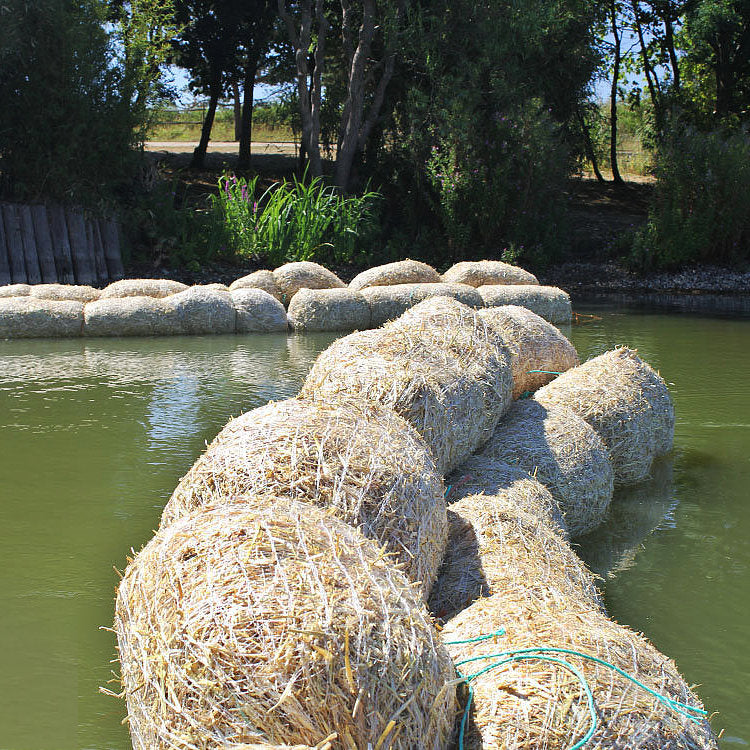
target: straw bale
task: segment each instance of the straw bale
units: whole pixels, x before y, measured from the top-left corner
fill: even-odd
[[[110,284],[101,291],[101,299],[135,297],[146,297],[163,298],[178,293],[187,289],[187,285],[173,280],[161,279],[124,279]]]
[[[421,434],[431,450],[440,474],[449,473],[479,448],[489,437],[510,402],[512,378],[508,356],[484,323],[468,308],[461,306],[460,314],[444,316],[442,325],[439,314],[432,318],[416,313],[414,319],[392,322],[382,329],[355,333],[340,339],[319,355],[303,386],[302,395],[322,401],[333,401],[344,396],[355,396],[391,407]]]
[[[613,472],[608,452],[603,442],[590,426],[570,410],[563,407],[544,407],[533,399],[516,401],[498,425],[491,438],[482,451],[483,455],[517,466],[526,471],[547,487],[557,502],[566,522],[571,537],[576,537],[593,529],[603,521],[613,494]]]
[[[463,261],[455,264],[442,275],[443,282],[455,282],[462,283],[475,287],[480,287],[486,285],[538,285],[539,281],[535,275],[519,267],[495,260],[482,260],[478,261]]]
[[[457,667],[466,676],[500,661],[486,656],[519,649],[550,648],[571,649],[606,661],[627,672],[654,691],[696,708],[703,708],[670,659],[654,648],[644,637],[608,619],[604,614],[580,601],[529,582],[526,586],[522,581],[512,589],[475,602],[447,624],[442,634]],[[500,665],[471,681],[474,697],[464,750],[503,748],[510,750],[535,750],[539,748],[568,748],[584,737],[592,725],[586,697],[578,680],[563,666],[534,658]],[[575,655],[556,653],[547,655],[564,660],[582,672],[592,692],[598,720],[596,734],[585,744],[587,748],[647,748],[662,750],[717,748],[716,740],[706,719],[695,724],[682,714],[674,712],[651,695],[611,669]],[[454,642],[497,632],[503,627],[507,633],[490,640],[458,644]],[[477,657],[477,661],[461,664],[463,660]]]
[[[572,309],[569,295],[564,291],[556,287],[528,285],[485,285],[477,289],[486,307],[494,307],[510,305],[517,305],[528,309],[555,325],[570,324],[572,317]]]
[[[182,326],[173,308],[163,299],[145,296],[146,297],[101,298],[85,305],[84,310],[85,322],[83,332],[85,336],[146,336],[177,335],[182,332]]]
[[[239,287],[230,292],[236,311],[236,329],[237,333],[254,332],[265,332],[288,331],[288,326],[287,314],[283,306],[274,296],[260,288],[248,287]]]
[[[584,419],[600,436],[610,451],[615,474],[617,484],[637,483],[649,475],[653,459],[670,451],[673,443],[674,425],[674,407],[666,383],[650,366],[638,357],[636,351],[623,347],[612,350],[592,359],[562,375],[537,393],[537,400],[544,405],[564,405]]]
[[[420,283],[441,283],[440,274],[432,267],[425,263],[409,259],[373,267],[357,275],[349,284],[351,290],[361,290],[368,287]]]
[[[202,288],[210,290],[225,292],[231,292],[230,287],[222,283],[215,282],[201,285]]]
[[[286,263],[273,271],[274,278],[281,296],[281,300],[287,307],[293,296],[302,288],[314,289],[335,288],[342,288],[346,286],[336,275],[321,265],[310,261]]]
[[[478,314],[503,340],[510,352],[514,383],[513,398],[516,399],[524,393],[533,392],[555,378],[554,374],[531,372],[537,370],[544,370],[554,372],[564,372],[579,364],[579,358],[574,346],[557,328],[532,311],[515,305],[481,309]]]
[[[83,306],[81,302],[38,299],[27,296],[0,298],[0,339],[19,338],[70,337],[82,335],[83,321]]]
[[[362,293],[369,302],[371,310],[371,324],[374,328],[397,318],[409,309],[424,300],[439,296],[451,297],[470,307],[477,308],[484,306],[481,297],[477,291],[471,287],[461,284],[427,283],[401,284],[389,286],[374,286],[363,289]]]
[[[17,284],[13,284],[0,286],[0,298],[22,297],[29,296],[32,287],[28,284],[22,283]]]
[[[59,300],[72,300],[86,303],[98,299],[101,295],[101,290],[87,285],[69,285],[53,283],[54,284],[38,284],[31,287],[29,292],[29,296],[42,299]]]
[[[122,677],[134,750],[203,749],[246,743],[317,745],[335,733],[341,740],[336,747],[368,748],[387,738],[382,748],[441,750],[446,747],[455,719],[454,672],[446,651],[440,644],[430,618],[413,587],[384,552],[355,529],[315,507],[283,498],[273,502],[250,495],[244,502],[204,508],[159,531],[130,564],[119,586],[115,615]]]
[[[313,331],[346,331],[369,329],[371,320],[370,306],[366,298],[359,292],[347,288],[335,289],[302,289],[295,294],[289,305],[289,323],[294,330]]]
[[[232,291],[249,288],[257,288],[267,292],[280,301],[282,297],[273,272],[269,270],[259,270],[238,279],[231,283],[229,289]]]
[[[602,609],[601,599],[592,575],[570,547],[557,528],[548,523],[542,506],[541,513],[534,512],[539,494],[530,482],[517,481],[493,495],[492,491],[467,494],[448,508],[449,532],[446,555],[429,599],[429,608],[436,617],[448,620],[481,597],[523,588],[530,581],[593,606]]]
[[[230,502],[245,493],[281,495],[331,509],[339,518],[361,529],[365,535],[387,546],[402,562],[408,578],[422,583],[426,597],[434,580],[445,550],[447,527],[443,482],[420,435],[392,411],[354,399],[328,404],[292,399],[272,403],[231,420],[179,483],[162,513],[161,528],[203,505]]]
[[[226,334],[235,332],[237,315],[234,303],[230,293],[214,290],[198,285],[172,295],[165,301],[170,311],[176,316],[179,321],[182,333],[189,335],[214,334]]]

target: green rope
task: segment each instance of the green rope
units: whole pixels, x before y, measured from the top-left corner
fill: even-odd
[[[538,373],[547,374],[560,375],[564,373],[560,372],[542,370],[531,370],[526,372],[529,374]]]

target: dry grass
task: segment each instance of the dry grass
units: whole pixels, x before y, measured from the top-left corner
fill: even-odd
[[[351,290],[360,290],[367,287],[419,283],[441,283],[440,274],[433,268],[425,263],[408,259],[370,268],[357,275],[349,284]]]
[[[100,299],[135,297],[147,297],[162,298],[186,290],[188,286],[180,282],[164,279],[125,279],[111,283],[101,291]]]
[[[414,430],[390,410],[350,398],[329,404],[292,399],[269,404],[230,421],[180,482],[162,513],[162,528],[203,505],[231,502],[247,493],[286,496],[332,510],[341,519],[360,528],[365,535],[383,544],[402,562],[405,573],[412,581],[419,582],[424,596],[428,596],[446,547],[447,525],[443,484],[426,446]]]
[[[527,285],[487,285],[477,288],[485,307],[493,307],[509,305],[517,305],[530,310],[554,325],[570,324],[572,317],[572,309],[569,295],[559,288],[547,286]]]
[[[600,436],[610,451],[617,484],[638,483],[648,476],[654,458],[668,452],[672,448],[674,429],[674,407],[666,383],[650,366],[639,358],[634,350],[623,347],[604,353],[569,371],[539,391],[535,398],[544,405],[564,405],[584,419]]]
[[[354,750],[367,747],[438,750],[445,748],[455,719],[453,668],[413,587],[383,551],[350,526],[309,505],[281,499],[272,505],[249,496],[244,503],[203,509],[161,530],[130,564],[118,589],[115,624],[134,750],[200,749],[256,743],[316,745],[335,735],[338,747]]]
[[[539,284],[537,277],[522,268],[499,261],[486,260],[478,261],[464,261],[457,263],[445,272],[442,278],[443,282],[454,282],[467,284],[473,287],[480,287],[486,285],[526,285]]]
[[[370,329],[371,318],[370,305],[362,294],[354,290],[336,288],[334,289],[302,289],[294,295],[289,305],[289,323],[294,330],[318,331],[348,331]]]

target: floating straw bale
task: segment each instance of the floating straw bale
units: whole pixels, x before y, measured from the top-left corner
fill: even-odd
[[[27,296],[0,298],[0,339],[9,338],[73,337],[82,335],[83,323],[83,306],[81,302],[38,299]]]
[[[441,634],[463,676],[473,675],[503,659],[485,657],[523,649],[555,648],[575,651],[609,662],[660,694],[699,710],[703,708],[670,659],[655,649],[644,637],[608,619],[601,612],[565,595],[556,595],[533,582],[518,584],[492,597],[479,599],[449,622]],[[534,658],[531,652],[516,654],[517,660],[493,668],[471,681],[474,695],[464,750],[503,748],[510,750],[535,750],[539,748],[568,748],[585,737],[593,722],[581,682],[563,665]],[[540,655],[563,660],[581,672],[590,689],[597,718],[597,730],[584,747],[613,748],[691,749],[716,748],[716,741],[706,718],[695,712],[696,724],[613,670],[571,653],[545,652]],[[470,643],[455,643],[498,632],[503,627],[506,635]],[[465,659],[478,659],[464,664]]]
[[[248,287],[240,287],[230,292],[236,311],[236,329],[238,333],[287,331],[288,327],[287,315],[283,306],[274,296],[260,288]]]
[[[0,299],[3,298],[22,297],[29,296],[31,289],[31,285],[23,283],[13,284],[0,286]]]
[[[519,267],[495,260],[483,260],[479,261],[463,261],[455,264],[442,275],[443,282],[456,282],[466,284],[476,288],[486,285],[538,285],[539,281],[535,275]]]
[[[342,288],[346,286],[336,275],[321,265],[313,262],[304,261],[288,263],[283,265],[273,271],[274,278],[281,296],[281,300],[287,307],[293,296],[302,288],[314,289],[333,288]]]
[[[370,305],[365,297],[359,292],[347,288],[335,289],[302,289],[295,294],[289,305],[289,323],[294,330],[309,331],[348,331],[369,329],[371,320]]]
[[[341,519],[360,528],[365,535],[383,544],[400,559],[410,580],[421,582],[425,596],[429,593],[445,550],[447,526],[443,484],[423,440],[406,422],[389,409],[352,399],[328,404],[292,399],[268,404],[231,420],[180,482],[162,513],[161,528],[203,505],[229,502],[245,493],[282,495],[330,509]]]
[[[210,748],[244,743],[317,745],[336,734],[336,747],[443,750],[447,745],[455,720],[453,666],[416,591],[385,552],[352,527],[313,506],[282,498],[274,503],[248,495],[245,502],[204,508],[159,531],[129,566],[119,586],[115,617],[122,677],[134,750],[164,750],[180,747]]]
[[[532,393],[553,379],[557,373],[566,371],[579,364],[579,358],[574,346],[557,328],[532,311],[515,305],[481,309],[478,314],[490,327],[500,335],[510,352],[514,383],[513,398],[515,399],[527,392]]]
[[[146,297],[163,298],[178,293],[187,289],[187,285],[173,280],[161,279],[124,279],[110,284],[101,291],[101,299],[135,297]]]
[[[623,347],[604,353],[569,371],[539,391],[536,400],[545,405],[564,405],[580,416],[597,432],[610,450],[617,484],[638,483],[648,476],[654,458],[671,450],[674,431],[674,407],[666,383],[649,365],[639,358],[634,350]]]
[[[439,296],[451,297],[470,307],[477,308],[484,306],[481,297],[475,289],[463,284],[423,283],[415,284],[401,284],[389,286],[374,286],[363,289],[362,293],[369,302],[371,310],[371,326],[378,327],[388,321],[396,319],[410,308],[427,299]]]
[[[517,305],[528,309],[555,325],[570,324],[572,317],[572,309],[569,295],[559,288],[547,286],[523,285],[485,285],[477,289],[486,307],[493,307],[511,305]]]
[[[533,399],[515,401],[481,452],[485,456],[517,466],[526,471],[547,487],[557,502],[564,516],[571,537],[576,537],[593,529],[603,521],[613,494],[613,474],[609,454],[603,442],[590,426],[569,409],[562,407],[544,407]]]
[[[503,593],[532,581],[595,607],[602,608],[600,596],[592,576],[556,528],[549,525],[544,517],[545,507],[538,515],[533,509],[540,494],[528,483],[518,482],[496,493],[471,493],[451,505],[448,511],[449,533],[445,558],[429,600],[429,608],[436,617],[448,620],[480,597]]]
[[[177,335],[183,331],[179,318],[166,300],[152,297],[126,297],[122,298],[102,298],[84,305],[84,336],[144,336]]]
[[[259,270],[238,279],[231,283],[229,289],[232,291],[248,288],[257,288],[267,292],[280,301],[282,296],[278,286],[273,272],[268,270]]]
[[[510,401],[512,378],[507,351],[497,345],[497,339],[472,310],[463,307],[460,315],[440,317],[418,316],[409,321],[396,321],[381,329],[355,333],[340,339],[319,355],[303,386],[302,395],[321,401],[333,401],[342,397],[356,397],[391,407],[420,433],[431,450],[440,474],[446,474],[462,462],[487,440]]]
[[[69,285],[52,283],[54,284],[38,284],[30,287],[29,296],[42,299],[59,300],[71,300],[86,303],[98,299],[101,295],[101,290],[87,285]]]
[[[170,296],[166,301],[170,311],[175,315],[179,321],[182,333],[189,335],[234,333],[236,328],[236,310],[230,293],[207,288],[203,286],[194,286]]]
[[[351,290],[361,290],[368,287],[420,283],[441,283],[440,274],[433,268],[425,263],[408,259],[374,267],[364,271],[356,276],[349,284]]]

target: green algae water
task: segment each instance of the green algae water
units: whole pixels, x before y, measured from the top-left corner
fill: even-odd
[[[117,671],[113,634],[105,629],[112,621],[114,590],[129,553],[150,539],[168,495],[205,445],[233,415],[296,393],[317,353],[335,338],[334,333],[311,336],[249,336],[116,340],[0,342],[0,750],[130,749],[123,702],[99,693]],[[619,496],[604,527],[581,541],[580,553],[603,578],[608,611],[616,619],[646,633],[655,644],[673,658],[715,716],[713,723],[727,749],[750,744],[750,651],[747,647],[750,607],[750,319],[647,311],[624,307],[578,305],[579,312],[595,313],[600,319],[570,329],[583,360],[621,343],[634,347],[669,380],[678,412],[674,455],[656,467],[654,480]]]

